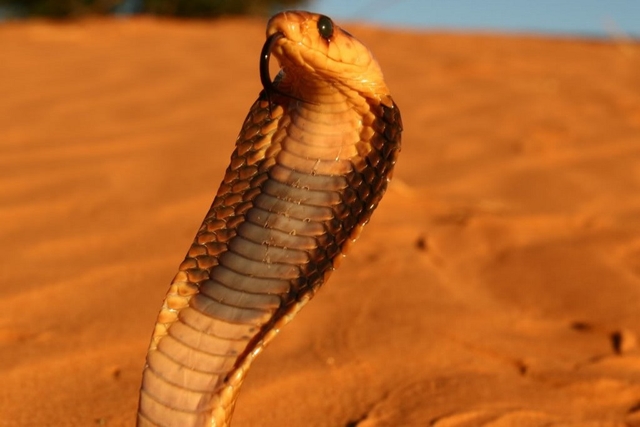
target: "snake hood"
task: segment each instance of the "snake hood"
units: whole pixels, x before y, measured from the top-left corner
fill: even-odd
[[[328,95],[338,92],[354,100],[372,98],[378,101],[390,95],[380,67],[367,47],[349,33],[333,23],[331,19],[325,16],[302,11],[287,11],[274,16],[269,20],[266,33],[267,39],[263,52],[261,72],[265,89],[269,90],[268,60],[271,53],[276,57],[282,69],[276,81],[278,85],[277,92],[308,102],[316,103],[325,101],[316,99],[320,95]]]
[[[402,126],[400,112],[388,92],[378,65],[366,47],[326,17],[305,12],[284,12],[270,19],[260,61],[260,76],[264,89],[247,114],[217,194],[170,286],[154,327],[142,378],[138,416],[138,427],[229,427],[240,387],[254,359],[324,284],[369,219],[384,194],[400,150]],[[283,67],[274,82],[269,75],[269,60],[272,53]]]

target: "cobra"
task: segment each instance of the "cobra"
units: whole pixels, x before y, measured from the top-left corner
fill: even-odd
[[[260,59],[260,76],[264,89],[251,108],[239,134],[229,164],[213,202],[167,293],[155,325],[144,368],[138,410],[138,426],[188,427],[204,426],[229,427],[239,389],[255,357],[315,294],[341,261],[350,243],[355,240],[381,200],[390,179],[400,148],[402,125],[400,113],[389,92],[379,66],[367,48],[326,16],[300,11],[286,11],[273,16],[267,24],[267,38]],[[271,55],[278,60],[281,70],[272,82],[268,71]]]

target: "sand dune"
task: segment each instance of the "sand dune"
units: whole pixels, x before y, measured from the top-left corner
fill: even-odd
[[[596,41],[512,36],[411,33],[347,25],[377,56],[405,120],[403,149],[389,193],[338,272],[255,363],[238,401],[233,427],[267,426],[364,427],[403,426],[640,426],[640,44],[624,40]],[[0,426],[133,426],[142,365],[155,317],[168,286],[214,196],[246,112],[260,90],[257,65],[265,24],[257,19],[191,23],[140,19],[89,21],[61,25],[38,21],[0,26],[0,280]]]

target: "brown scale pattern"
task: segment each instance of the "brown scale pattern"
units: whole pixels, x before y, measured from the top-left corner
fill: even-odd
[[[367,223],[385,192],[400,149],[400,138],[402,127],[400,112],[392,100],[388,98],[388,105],[370,105],[372,111],[377,111],[376,118],[372,125],[375,133],[370,142],[370,150],[361,161],[354,164],[354,169],[347,177],[348,186],[341,195],[341,203],[333,207],[334,219],[325,222],[326,233],[317,238],[318,246],[311,256],[311,261],[301,269],[309,290],[315,291],[325,282],[331,272],[340,261],[339,255],[346,252],[345,244],[349,241],[357,238],[363,225]]]
[[[236,234],[238,226],[245,221],[245,214],[252,205],[252,201],[260,192],[260,186],[268,177],[267,172],[274,162],[265,158],[268,147],[273,146],[273,134],[277,129],[276,124],[283,114],[283,109],[272,106],[261,96],[254,104],[244,122],[227,170],[213,202],[185,258],[172,282],[165,302],[159,315],[159,324],[154,332],[151,348],[155,348],[162,337],[166,335],[168,328],[177,318],[177,311],[188,305],[188,301],[197,291],[198,286],[204,281],[208,280],[211,269],[218,264],[220,255],[228,249],[228,243]],[[269,154],[273,156],[273,150]]]

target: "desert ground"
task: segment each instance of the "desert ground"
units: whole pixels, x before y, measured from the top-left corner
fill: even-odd
[[[374,51],[404,118],[403,148],[389,191],[363,233],[321,292],[257,359],[240,394],[232,427],[553,426],[640,426],[640,43],[620,36],[602,40],[525,35],[465,34],[382,29],[346,23],[345,27]],[[2,24],[0,35],[0,426],[133,426],[144,359],[156,316],[169,285],[215,195],[244,117],[259,92],[258,58],[264,39],[265,20],[245,19],[187,22],[139,18],[55,23],[35,21]]]

